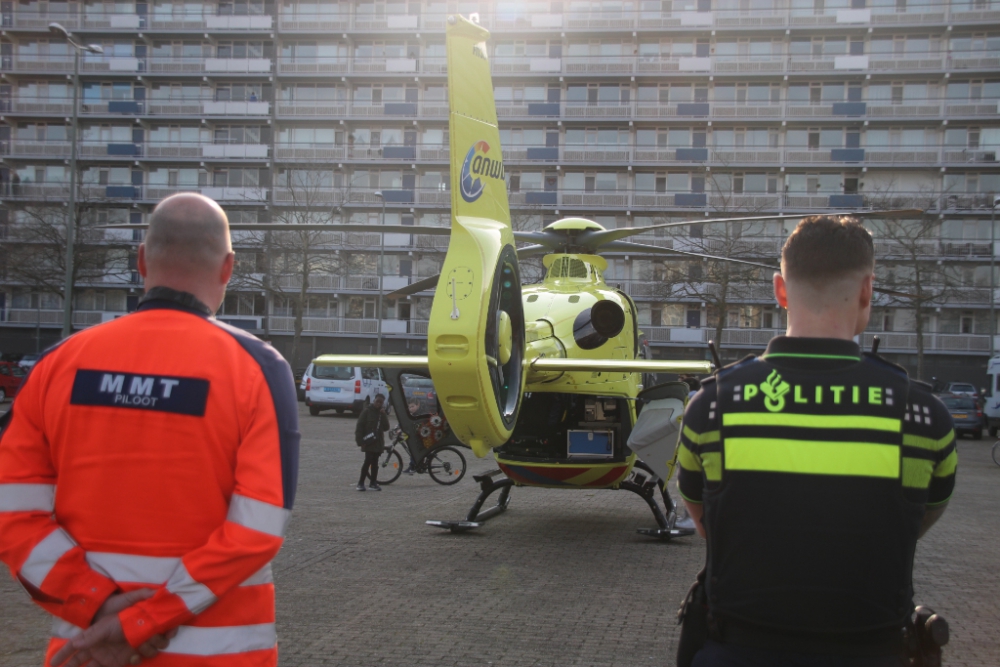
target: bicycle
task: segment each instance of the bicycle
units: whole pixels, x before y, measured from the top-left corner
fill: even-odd
[[[452,485],[458,483],[465,476],[467,464],[464,455],[455,447],[448,445],[433,448],[418,460],[412,460],[413,472],[420,474],[428,473],[434,481],[442,485]],[[398,479],[403,471],[403,459],[396,447],[401,447],[410,455],[405,445],[408,436],[397,426],[388,433],[392,439],[392,443],[379,458],[377,478],[380,484],[390,484]]]
[[[1000,440],[999,440],[993,444],[991,453],[993,461],[1000,467]]]

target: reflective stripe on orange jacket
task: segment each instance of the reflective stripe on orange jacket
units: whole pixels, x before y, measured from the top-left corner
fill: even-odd
[[[280,548],[294,498],[298,460],[297,404],[290,368],[274,350],[256,338],[163,298],[144,302],[138,312],[76,334],[51,350],[36,364],[14,404],[9,422],[0,436],[0,556],[40,606],[56,616],[48,656],[89,623],[104,600],[114,592],[153,586],[157,594],[119,614],[127,639],[135,647],[155,634],[181,626],[170,647],[148,665],[275,665],[274,594],[269,564]]]

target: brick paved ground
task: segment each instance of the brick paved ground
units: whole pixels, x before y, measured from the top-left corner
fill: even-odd
[[[634,528],[655,525],[642,500],[626,492],[514,489],[510,511],[477,533],[451,535],[422,525],[426,518],[463,518],[477,491],[470,475],[493,467],[470,456],[469,476],[454,487],[441,487],[426,476],[404,477],[381,493],[353,491],[362,459],[352,441],[353,420],[329,415],[310,417],[303,411],[302,467],[298,500],[288,539],[275,565],[282,666],[512,666],[671,665],[676,638],[674,611],[705,556],[700,538],[687,538],[669,543],[652,542],[636,534]],[[947,666],[1000,667],[1000,504],[1000,469],[989,459],[988,442],[963,440],[960,446],[960,484],[948,512],[918,548],[916,575],[918,600],[933,606],[951,621],[953,641],[946,654]],[[40,665],[48,620],[7,577],[0,577],[0,666]]]

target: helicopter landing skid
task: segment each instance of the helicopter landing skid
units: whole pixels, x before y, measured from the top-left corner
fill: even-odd
[[[429,520],[425,524],[448,530],[455,534],[481,527],[484,522],[500,514],[506,510],[510,501],[510,491],[514,484],[512,480],[505,478],[498,482],[494,482],[493,478],[504,473],[499,468],[486,474],[473,476],[473,479],[480,484],[481,491],[464,521],[451,521]],[[501,490],[496,505],[486,510],[480,511],[486,499],[496,490]]]
[[[657,477],[647,465],[640,461],[635,464],[632,475],[625,481],[621,483],[619,488],[630,491],[642,497],[650,508],[658,525],[655,529],[644,528],[636,529],[638,533],[665,541],[677,537],[690,536],[696,532],[693,527],[677,526],[677,516],[674,504]],[[658,488],[668,512],[666,516],[656,502],[655,494]]]

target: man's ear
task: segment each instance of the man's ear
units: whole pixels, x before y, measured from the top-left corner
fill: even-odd
[[[783,277],[779,272],[775,272],[773,276],[773,285],[774,293],[777,303],[783,308],[787,309],[787,287]]]
[[[137,265],[140,275],[145,279],[147,276],[148,270],[146,260],[145,245],[143,242],[139,247],[138,252]]]
[[[862,310],[870,307],[873,299],[873,290],[874,274],[868,274],[863,279],[859,296],[859,305]]]
[[[234,252],[230,251],[227,255],[223,263],[220,278],[222,284],[227,285],[231,278],[234,270],[235,254]]]

